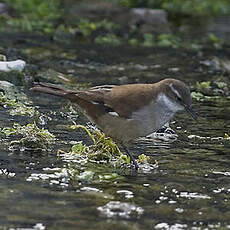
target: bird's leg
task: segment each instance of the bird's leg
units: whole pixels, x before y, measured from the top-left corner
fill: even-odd
[[[131,153],[128,148],[123,145],[122,146],[130,158],[132,163],[134,164],[136,170],[138,170],[139,167],[136,161]]]

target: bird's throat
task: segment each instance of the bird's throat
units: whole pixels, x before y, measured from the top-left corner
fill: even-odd
[[[175,101],[174,101],[166,95],[163,93],[159,93],[157,97],[157,100],[156,101],[160,107],[162,107],[165,111],[167,114],[170,110],[173,113],[175,113],[179,111],[184,110],[184,107]]]

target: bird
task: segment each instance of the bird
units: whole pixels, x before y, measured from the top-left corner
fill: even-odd
[[[186,110],[191,115],[193,119],[197,120],[197,116],[192,107],[192,100],[189,87],[183,82],[179,80],[171,78],[167,78],[158,82],[150,84],[142,84],[140,83],[120,85],[105,85],[97,86],[84,90],[75,90],[65,89],[54,84],[40,82],[34,83],[34,86],[30,90],[58,96],[65,98],[78,105],[78,106],[89,120],[97,125],[106,135],[110,137],[124,148],[136,170],[138,170],[138,164],[129,149],[130,143],[140,137],[143,137],[159,130],[173,118],[174,114],[179,111]]]

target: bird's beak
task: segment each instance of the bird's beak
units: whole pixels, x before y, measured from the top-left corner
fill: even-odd
[[[190,114],[195,121],[197,121],[197,116],[195,112],[191,107],[192,106],[188,107],[190,106],[185,106],[186,111]]]

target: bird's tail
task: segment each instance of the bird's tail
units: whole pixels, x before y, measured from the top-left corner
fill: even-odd
[[[64,89],[54,84],[48,83],[42,83],[38,82],[40,83],[34,83],[34,87],[30,88],[31,91],[35,91],[49,94],[63,97],[67,97],[65,96],[73,93],[77,93],[75,91]]]

